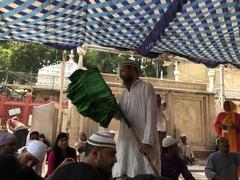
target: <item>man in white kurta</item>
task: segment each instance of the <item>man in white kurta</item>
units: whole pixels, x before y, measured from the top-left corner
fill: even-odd
[[[122,63],[120,72],[120,76],[123,80],[124,84],[126,87],[123,93],[120,105],[125,115],[130,122],[133,128],[140,139],[142,144],[139,146],[123,120],[122,120],[120,124],[120,128],[119,137],[117,145],[117,161],[113,169],[113,177],[122,177],[124,176],[133,177],[139,174],[154,174],[148,162],[143,156],[144,153],[147,153],[153,162],[153,163],[160,173],[160,153],[158,136],[157,131],[156,100],[156,96],[152,85],[148,83],[144,82],[138,78],[137,65],[134,61],[127,61]]]

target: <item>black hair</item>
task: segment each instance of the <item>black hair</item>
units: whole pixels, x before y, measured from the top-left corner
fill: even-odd
[[[91,152],[93,149],[94,148],[96,148],[100,150],[101,149],[105,147],[99,147],[92,145],[87,142],[86,142],[84,150],[85,150],[84,156],[88,156]]]
[[[46,139],[45,135],[41,133],[40,135],[39,133],[39,138],[43,138]]]
[[[162,98],[160,94],[156,94],[156,96],[160,98],[161,101],[162,99]]]
[[[91,145],[88,143],[86,143],[85,146],[85,152],[84,156],[88,156],[92,150],[95,146]]]
[[[39,132],[37,131],[32,131],[29,136],[30,140],[32,135],[36,135],[38,138],[39,140]]]
[[[57,145],[59,140],[63,138],[69,138],[69,137],[67,133],[60,132],[62,133],[59,133],[56,139],[53,149],[53,151],[55,155],[55,167],[56,167],[60,164],[61,164],[63,160],[67,157],[71,157],[75,159],[76,157],[76,151],[72,148],[68,146],[66,149],[66,157],[64,157],[60,147]]]
[[[165,154],[168,152],[168,148],[170,147],[162,147],[162,153]]]
[[[231,107],[229,101],[225,101],[223,105],[223,107],[226,112],[230,112],[231,111]]]

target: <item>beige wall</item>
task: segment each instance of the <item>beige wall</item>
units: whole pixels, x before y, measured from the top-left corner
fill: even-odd
[[[150,82],[154,85],[156,92],[163,96],[169,107],[170,121],[168,124],[168,134],[169,134],[178,138],[180,133],[183,132],[188,135],[190,140],[196,149],[200,149],[213,148],[214,144],[215,134],[213,127],[213,123],[215,118],[215,103],[214,94],[211,94],[206,91],[206,85],[202,84],[185,83],[181,82],[169,81],[162,81],[154,78],[150,79],[148,78],[143,80]],[[100,128],[94,121],[81,117],[80,120],[73,117],[72,118],[73,125],[71,126],[74,130],[78,129],[78,131],[71,131],[70,135],[75,139],[70,140],[72,143],[77,141],[77,136],[80,131],[85,131],[88,136],[94,132],[104,129]],[[114,76],[104,76],[105,80],[107,81],[115,96],[118,97],[120,96],[122,91],[122,87],[118,79]],[[113,119],[107,130],[113,130],[118,131],[119,127],[119,121]],[[72,113],[77,116],[78,113],[76,111]],[[77,120],[80,124],[76,123]]]
[[[178,65],[179,71],[180,71],[179,78],[180,81],[189,82],[202,83],[206,83],[208,87],[209,82],[208,75],[208,69],[205,65],[201,64],[187,63],[181,63],[181,61]],[[227,67],[224,68],[225,80],[225,86],[226,90],[236,90],[240,91],[240,80],[239,82],[240,74],[240,70],[236,68],[232,67],[231,68]],[[214,85],[216,89],[220,86],[219,81],[220,76],[219,73],[219,67],[215,68]],[[174,67],[169,67],[168,70],[168,74],[167,78],[174,79],[173,73],[174,69]]]

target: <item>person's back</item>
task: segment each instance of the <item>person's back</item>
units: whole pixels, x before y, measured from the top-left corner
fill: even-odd
[[[79,163],[74,163],[67,165],[55,173],[55,174],[52,179],[53,180],[61,180],[59,179],[68,180],[80,179],[87,180],[104,180],[104,178],[93,168],[89,165],[83,162],[77,162]]]

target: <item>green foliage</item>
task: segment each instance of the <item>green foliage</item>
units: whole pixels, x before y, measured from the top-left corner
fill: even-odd
[[[89,67],[90,66],[94,66],[98,68],[100,72],[107,73],[117,73],[119,65],[122,61],[126,60],[130,57],[127,55],[121,55],[108,53],[104,52],[100,52],[89,50],[86,55],[85,58],[85,66]]]
[[[32,73],[37,73],[39,69],[43,67],[52,64],[61,62],[63,52],[61,50],[57,50],[41,44],[33,43],[28,43],[12,41],[0,41],[0,70],[5,70],[21,72]],[[84,58],[84,66],[87,67],[94,66],[98,68],[100,72],[105,73],[112,73],[116,74],[121,62],[130,58],[130,55],[115,54],[111,53],[88,50]],[[143,61],[143,57],[135,56],[135,60],[142,63],[142,76],[155,77],[157,73],[159,75],[162,70],[165,77],[166,73],[166,68],[163,67],[163,60],[158,60],[158,63],[153,63],[154,59],[149,62]],[[1,71],[0,78],[2,82],[7,76]],[[75,60],[78,61],[78,55],[75,50]]]
[[[144,72],[145,70],[144,74],[148,77],[155,77],[156,75],[156,71],[154,65],[150,64],[147,64],[145,67]]]
[[[11,58],[12,54],[11,50],[7,49],[3,48],[5,47],[0,46],[0,69],[5,69],[11,65]]]
[[[58,51],[53,48],[50,48],[46,46],[40,44],[32,43],[17,42],[15,41],[7,42],[3,41],[1,42],[0,43],[0,69],[4,69],[8,68],[10,70],[15,71],[26,72],[30,72],[37,73],[40,68],[46,65],[56,63],[57,59],[61,59],[61,52]]]

